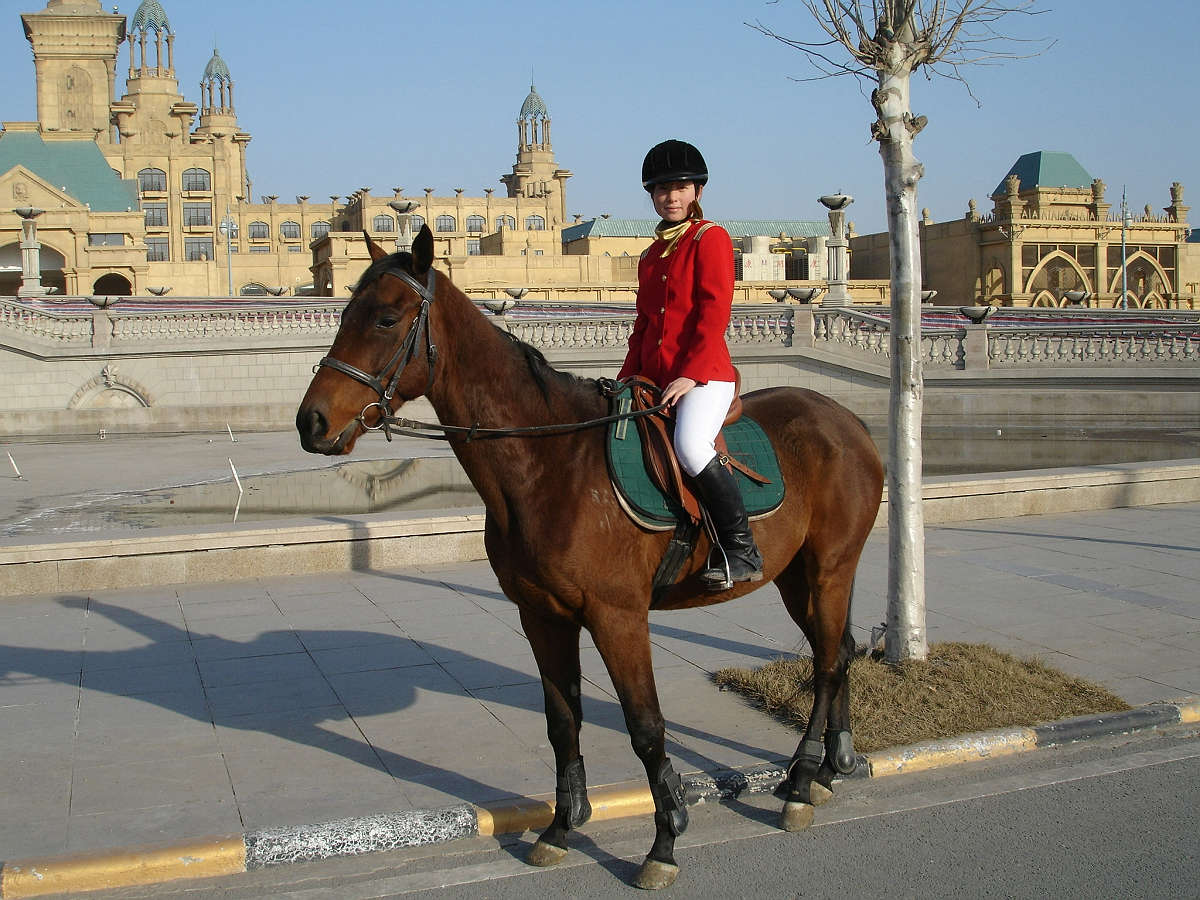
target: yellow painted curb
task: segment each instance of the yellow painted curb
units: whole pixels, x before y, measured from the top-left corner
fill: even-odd
[[[1188,724],[1200,722],[1200,698],[1193,697],[1186,700],[1180,701],[1176,704],[1180,715],[1180,722],[1184,724]]]
[[[554,795],[550,794],[532,798],[500,801],[476,808],[479,835],[486,836],[519,832],[544,828],[552,822],[554,809]],[[637,815],[652,813],[655,807],[648,786],[615,785],[588,791],[588,799],[592,806],[591,821],[603,821]]]
[[[921,771],[947,765],[1013,754],[1035,749],[1037,745],[1036,733],[1031,729],[1021,728],[1008,731],[982,733],[959,738],[926,742],[867,755],[871,778]]]
[[[245,845],[242,835],[202,839],[193,842],[165,847],[130,848],[118,851],[39,860],[7,862],[0,873],[0,898],[7,900],[58,893],[91,891],[157,883],[186,878],[201,878],[245,872]]]

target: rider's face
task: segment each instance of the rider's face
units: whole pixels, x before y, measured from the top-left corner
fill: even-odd
[[[688,209],[693,201],[699,201],[703,188],[691,181],[673,181],[655,185],[651,193],[652,201],[655,210],[662,219],[668,222],[677,223],[687,219]]]

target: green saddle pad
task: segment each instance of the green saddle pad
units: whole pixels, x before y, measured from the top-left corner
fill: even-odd
[[[644,526],[656,530],[667,530],[675,527],[686,513],[655,486],[646,470],[641,447],[640,434],[634,421],[625,420],[609,424],[606,448],[610,476],[619,497],[634,519]],[[748,416],[743,416],[722,430],[731,456],[769,480],[768,484],[759,484],[734,468],[734,477],[741,489],[749,517],[763,516],[780,507],[784,497],[784,484],[775,451],[762,427]]]

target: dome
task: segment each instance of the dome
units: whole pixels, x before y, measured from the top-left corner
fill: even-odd
[[[204,73],[204,80],[209,81],[228,82],[233,81],[228,67],[224,60],[220,57],[218,52],[215,48],[213,55],[206,67]]]
[[[147,31],[172,33],[166,14],[158,0],[143,0],[134,15],[130,27],[131,31]]]
[[[530,92],[525,99],[520,111],[520,119],[539,118],[545,118],[549,116],[548,110],[543,99],[537,92],[532,84]]]

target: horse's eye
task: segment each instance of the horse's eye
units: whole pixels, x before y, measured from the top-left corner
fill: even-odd
[[[400,321],[396,318],[391,316],[383,316],[378,323],[378,327],[386,329],[389,329],[395,326]]]

